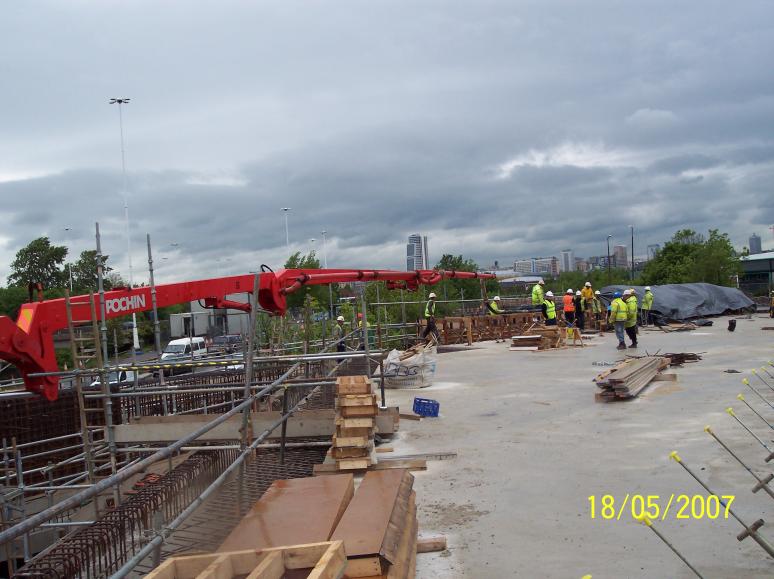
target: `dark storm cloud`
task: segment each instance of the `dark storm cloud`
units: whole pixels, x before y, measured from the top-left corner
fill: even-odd
[[[99,220],[113,265],[126,272],[117,110],[106,103],[110,96],[132,97],[124,112],[134,266],[144,270],[144,233],[152,234],[161,278],[245,271],[265,262],[277,268],[287,255],[282,207],[289,207],[291,250],[321,250],[321,230],[327,230],[329,266],[402,267],[406,236],[417,231],[430,236],[430,257],[462,252],[483,264],[557,252],[571,246],[578,255],[603,254],[607,234],[624,243],[633,224],[640,254],[647,243],[662,242],[681,227],[727,230],[739,247],[774,220],[771,191],[774,184],[774,78],[761,72],[760,57],[774,52],[770,2],[653,2],[645,3],[510,2],[492,0],[479,2],[189,3],[103,2],[91,4],[36,2],[5,6],[0,23],[0,72],[7,88],[0,96],[0,211],[5,218],[0,251],[6,265],[18,248],[42,233],[78,252],[93,246],[94,222]]]

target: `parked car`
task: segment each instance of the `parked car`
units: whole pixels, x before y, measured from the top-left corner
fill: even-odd
[[[112,386],[117,384],[121,385],[133,383],[135,378],[135,373],[132,371],[121,370],[120,372],[114,371],[108,373],[108,384]],[[101,382],[99,377],[91,383],[92,387],[100,386]]]

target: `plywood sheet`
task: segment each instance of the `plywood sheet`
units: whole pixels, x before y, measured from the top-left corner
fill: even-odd
[[[238,551],[248,549],[260,549],[328,541],[352,497],[354,492],[353,476],[348,474],[326,477],[314,477],[275,481],[221,545],[217,552]]]

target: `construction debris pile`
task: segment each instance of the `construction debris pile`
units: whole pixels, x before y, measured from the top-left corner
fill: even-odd
[[[595,400],[602,402],[631,399],[639,395],[661,371],[668,367],[670,363],[670,358],[658,356],[647,356],[640,358],[631,358],[626,360],[609,370],[604,371],[593,380],[601,391],[595,394]]]

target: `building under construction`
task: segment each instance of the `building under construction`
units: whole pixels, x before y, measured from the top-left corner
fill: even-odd
[[[484,577],[770,577],[774,571],[774,554],[764,523],[772,513],[774,378],[766,319],[754,313],[728,312],[708,326],[682,322],[640,328],[640,348],[619,353],[603,319],[593,320],[583,332],[562,320],[552,328],[520,298],[503,299],[506,314],[488,315],[486,290],[455,305],[455,315],[437,319],[438,335],[422,341],[423,321],[387,322],[386,308],[402,308],[407,302],[360,302],[361,324],[347,327],[343,339],[306,341],[295,354],[278,341],[268,348],[255,338],[261,319],[285,313],[287,296],[309,284],[382,281],[395,291],[413,290],[448,278],[487,278],[480,274],[432,271],[294,270],[105,292],[26,304],[17,321],[0,319],[0,356],[18,365],[24,383],[2,393],[2,524],[0,550],[3,576],[24,577]],[[195,300],[210,307],[244,312],[250,328],[241,351],[199,358],[108,362],[104,323],[110,317]],[[76,368],[58,369],[47,348],[56,330],[66,330]],[[249,300],[228,300],[243,292]]]

